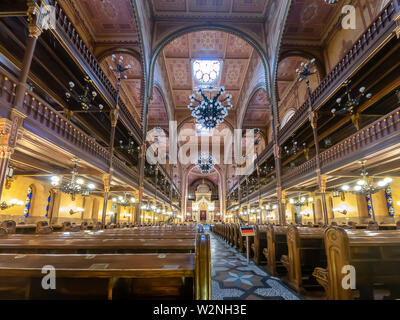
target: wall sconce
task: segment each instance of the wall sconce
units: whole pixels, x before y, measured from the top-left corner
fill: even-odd
[[[14,168],[10,165],[8,165],[6,169],[6,174],[5,189],[9,190],[11,187],[12,182],[16,179],[12,176],[14,176]]]
[[[15,206],[21,206],[25,204],[25,202],[20,200],[14,199],[12,199],[9,201],[8,202],[4,201],[0,204],[0,208],[1,210],[5,210]]]
[[[307,210],[302,211],[301,210],[300,215],[307,217],[309,217],[313,214],[312,213],[308,208]]]
[[[347,215],[347,213],[352,211],[352,208],[345,205],[346,204],[342,204],[337,207],[332,209],[334,213],[339,213],[345,215]]]
[[[77,211],[73,211],[72,208],[69,212],[71,216],[72,215],[78,213],[83,213],[85,210],[82,208],[79,207],[75,210]]]

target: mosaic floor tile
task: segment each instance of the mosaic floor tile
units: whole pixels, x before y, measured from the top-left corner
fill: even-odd
[[[212,292],[213,300],[299,300],[300,298],[288,288],[277,278],[271,276],[262,268],[254,264],[254,261],[250,261],[249,266],[245,256],[232,247],[219,237],[210,232],[211,240],[212,286]]]

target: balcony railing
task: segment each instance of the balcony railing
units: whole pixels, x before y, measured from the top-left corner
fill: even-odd
[[[390,113],[384,116],[335,145],[320,154],[321,172],[326,173],[338,167],[346,164],[366,155],[379,151],[388,146],[384,142],[394,137],[397,139],[400,134],[400,107]],[[304,181],[316,174],[316,157],[295,168],[291,169],[282,176],[282,182],[284,189],[295,184],[300,180]]]
[[[70,20],[56,0],[49,0],[50,4],[56,7],[56,13],[57,27],[56,32],[62,41],[65,41],[69,48],[81,58],[84,65],[85,70],[99,87],[112,107],[114,107],[116,101],[117,93],[110,81],[106,75],[95,57],[87,47]],[[140,141],[144,138],[141,130],[125,104],[120,99],[119,104],[121,110],[120,115],[121,119],[125,124]]]
[[[384,146],[383,142],[394,135],[400,134],[400,107],[390,113],[374,122],[327,150],[321,153],[320,156],[322,169],[326,168],[332,164],[339,162],[355,154],[362,154],[363,150],[374,148],[379,149]]]
[[[371,53],[377,48],[395,31],[396,23],[392,20],[395,16],[399,0],[392,0],[359,38],[345,56],[331,71],[321,82],[316,89],[312,92],[311,99],[312,109],[315,110],[319,108],[327,98],[330,95],[358,68],[360,64],[370,57]],[[308,110],[309,106],[307,100],[289,120],[283,128],[279,131],[278,136],[280,145],[303,123],[308,119]],[[395,7],[395,1],[397,2]]]
[[[91,164],[103,171],[107,172],[109,164],[109,150],[102,146],[67,119],[60,113],[54,109],[46,102],[33,92],[27,91],[24,98],[23,111],[26,116],[24,123],[24,128],[37,135],[51,142]],[[17,80],[11,74],[0,68],[0,100],[4,106],[11,108],[14,100]],[[122,161],[114,157],[113,164],[115,176],[126,182],[133,186],[137,185],[137,174],[135,169],[129,167]]]

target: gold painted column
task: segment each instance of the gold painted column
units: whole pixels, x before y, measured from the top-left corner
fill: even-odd
[[[102,223],[103,227],[105,226],[106,222],[107,210],[108,200],[110,188],[110,176],[109,174],[105,174],[103,175],[104,191],[103,207],[102,214]]]
[[[327,201],[327,206],[328,218],[333,220],[335,218],[333,210],[333,201],[332,196],[328,196]]]
[[[136,217],[136,221],[142,221],[140,217],[143,213],[141,207],[143,204],[144,181],[144,170],[145,164],[146,158],[145,160],[146,152],[146,145],[147,144],[143,143],[140,148],[139,155],[139,191],[138,204],[135,208]],[[146,132],[145,131],[144,136],[145,137],[146,136]]]
[[[58,218],[61,200],[62,193],[59,191],[54,191],[53,195],[54,199],[52,205],[50,213],[50,219],[49,223],[50,225]]]
[[[358,217],[362,219],[363,218],[368,218],[369,216],[368,208],[367,203],[366,197],[365,195],[361,195],[357,194],[355,195],[357,203],[357,207]]]
[[[383,189],[372,195],[372,199],[373,207],[375,215],[376,218],[380,217],[382,218],[389,217],[387,203],[385,193],[385,189]]]
[[[276,191],[278,202],[278,218],[279,224],[283,225],[287,225],[286,218],[285,208],[286,206],[286,194],[287,193],[282,190],[281,179],[281,155],[280,151],[281,151],[279,146],[276,142],[277,140],[277,136],[275,142],[273,149],[274,149],[275,165],[276,176],[277,184]]]
[[[316,153],[315,157],[316,161],[316,166],[317,182],[320,190],[322,201],[322,211],[325,225],[328,225],[329,223],[327,208],[326,201],[326,176],[321,176],[320,152],[317,127],[317,123],[318,117],[317,113],[312,111],[310,102],[310,107],[309,120],[312,128]],[[308,85],[308,96],[310,97],[311,93]]]
[[[20,128],[22,128],[23,121],[26,116],[22,112],[26,89],[26,85],[32,62],[34,52],[38,37],[42,34],[42,29],[39,27],[38,22],[40,11],[40,7],[33,1],[28,1],[28,9],[27,13],[28,17],[28,23],[29,34],[21,69],[16,87],[16,94],[10,114],[11,125],[4,123],[1,124],[0,159],[0,201],[5,180],[6,171],[17,141],[20,137]]]

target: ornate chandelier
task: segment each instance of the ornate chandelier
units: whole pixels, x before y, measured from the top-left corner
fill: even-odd
[[[96,188],[93,183],[89,183],[85,184],[85,180],[79,177],[77,170],[77,165],[78,159],[73,159],[74,165],[71,180],[67,182],[68,181],[62,181],[59,176],[51,176],[51,182],[52,186],[64,193],[72,195],[70,196],[73,202],[77,193],[83,196],[89,196],[91,191],[92,191]]]
[[[352,122],[358,131],[360,129],[359,122],[360,115],[359,111],[359,107],[361,106],[363,102],[372,98],[372,93],[366,93],[366,87],[362,86],[359,90],[359,95],[355,97],[352,96],[350,86],[351,80],[348,80],[343,83],[346,89],[345,98],[348,100],[345,102],[343,102],[344,99],[340,97],[336,101],[338,106],[342,109],[338,110],[332,107],[331,112],[334,116],[341,114],[350,114]]]
[[[136,146],[135,142],[131,136],[130,135],[128,143],[127,141],[127,145],[126,143],[125,145],[123,140],[121,140],[119,141],[120,147],[120,149],[125,151],[130,155],[132,155],[139,152],[140,147]]]
[[[378,181],[375,186],[368,176],[368,172],[366,171],[365,164],[366,160],[361,160],[361,179],[358,180],[355,186],[351,186],[346,184],[341,187],[342,191],[347,192],[353,192],[358,194],[367,195],[371,196],[371,195],[376,193],[381,190],[387,188],[388,186],[393,180],[392,178],[388,177]]]
[[[228,115],[228,110],[232,108],[231,100],[233,95],[225,93],[225,88],[221,87],[216,95],[212,99],[210,93],[210,98],[203,92],[207,91],[212,92],[216,88],[210,87],[206,89],[200,88],[196,91],[196,94],[192,94],[189,98],[191,102],[188,107],[192,112],[192,116],[196,119],[196,123],[203,128],[207,129],[211,129],[216,128],[219,124],[223,122],[225,117]],[[202,98],[202,101],[196,98],[199,94]],[[192,104],[197,102],[197,105]]]
[[[84,79],[85,83],[84,88],[84,92],[83,94],[79,94],[74,88],[75,88],[75,83],[71,81],[69,83],[69,90],[65,94],[67,102],[70,102],[71,98],[77,102],[81,107],[83,111],[86,111],[96,109],[102,110],[104,108],[102,104],[100,104],[96,108],[95,101],[95,100],[97,96],[98,95],[96,91],[92,90],[91,92],[90,87],[92,84],[92,80],[87,76],[86,75]]]
[[[211,171],[215,166],[216,161],[212,155],[207,153],[201,153],[196,164],[196,167],[200,170],[202,174],[207,174],[211,172]]]
[[[129,197],[128,196],[127,194],[124,194],[124,196],[113,197],[112,200],[113,203],[120,206],[127,207],[132,206],[134,205],[136,200],[133,196]]]

